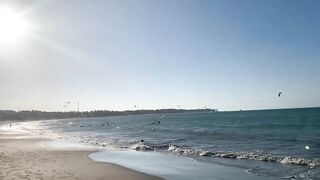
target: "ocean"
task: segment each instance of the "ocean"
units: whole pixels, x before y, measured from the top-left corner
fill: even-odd
[[[113,153],[118,155],[127,150],[132,154],[136,152],[147,157],[152,152],[169,155],[171,157],[176,157],[190,159],[203,165],[220,165],[242,169],[247,173],[256,175],[260,177],[265,177],[295,179],[320,179],[320,108],[303,108],[301,109],[263,110],[254,111],[214,112],[182,113],[122,116],[91,118],[82,118],[25,122],[13,124],[15,127],[35,133],[67,141],[71,141],[96,147],[102,152]],[[201,179],[211,179],[208,171],[206,176]],[[167,179],[178,179],[172,175]],[[191,179],[197,178],[191,175],[187,175]],[[188,179],[182,177],[179,179]]]

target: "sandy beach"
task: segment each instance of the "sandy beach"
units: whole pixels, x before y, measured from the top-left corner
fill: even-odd
[[[120,180],[128,179],[137,180],[156,180],[160,178],[135,171],[117,165],[106,163],[96,162],[88,158],[88,155],[93,152],[89,150],[73,149],[57,149],[47,145],[50,140],[48,139],[32,138],[22,134],[15,134],[11,132],[0,131],[0,180],[27,179],[33,180],[37,179],[41,180],[66,179],[70,180],[74,179],[79,180],[103,180],[101,179]]]

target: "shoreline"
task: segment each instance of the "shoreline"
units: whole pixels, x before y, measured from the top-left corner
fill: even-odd
[[[0,161],[5,163],[0,165],[0,179],[91,179],[120,179],[147,180],[170,179],[180,180],[193,179],[213,179],[217,180],[230,179],[253,180],[274,180],[274,178],[260,176],[246,172],[245,169],[211,163],[202,163],[189,158],[183,157],[168,153],[136,151],[131,149],[118,151],[117,149],[110,149],[106,151],[100,151],[94,146],[86,146],[85,144],[74,142],[69,142],[64,140],[60,141],[60,138],[53,134],[43,133],[40,127],[24,125],[26,129],[20,127],[15,124],[11,127],[6,123],[2,123],[0,127]],[[11,153],[10,157],[17,157],[16,161],[12,158],[14,163],[3,161],[1,154],[5,149],[6,154]],[[38,171],[28,171],[30,168],[34,170],[33,165],[41,164],[44,166],[34,168]],[[19,158],[13,151],[22,151]],[[11,172],[9,167],[13,167],[15,172]],[[36,157],[35,159],[28,158],[29,156]],[[32,131],[34,130],[40,132],[39,134]],[[31,165],[32,160],[36,162]],[[47,163],[45,161],[54,161]],[[20,171],[24,168],[24,172]],[[34,175],[30,178],[31,174]]]
[[[94,179],[117,180],[127,179],[138,180],[161,180],[162,178],[140,172],[124,167],[112,163],[98,162],[91,160],[88,155],[97,151],[87,149],[69,148],[55,148],[47,144],[52,140],[43,138],[34,138],[27,135],[29,134],[16,133],[13,131],[8,131],[0,130],[0,161],[2,162],[0,165],[0,179],[6,180],[7,179],[68,179],[82,180],[89,179],[96,180]]]

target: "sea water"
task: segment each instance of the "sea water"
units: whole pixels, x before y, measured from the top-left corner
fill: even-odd
[[[248,173],[264,177],[296,179],[320,179],[320,108],[304,108],[302,109],[268,110],[252,111],[222,112],[208,112],[165,114],[122,116],[52,120],[28,122],[14,124],[22,129],[39,134],[66,140],[70,140],[97,147],[101,150],[100,154],[93,155],[92,158],[108,161],[108,159],[104,159],[112,153],[121,153],[126,152],[134,157],[153,152],[159,153],[165,156],[172,155],[178,159],[171,158],[182,166],[179,158],[191,159],[201,167],[205,166],[220,165],[239,168]],[[115,160],[110,158],[109,162],[114,161],[126,166],[130,167],[129,160],[127,165],[121,159]],[[137,151],[142,154],[133,154],[131,150]],[[207,177],[203,179],[210,179],[210,172]],[[198,172],[196,167],[193,174]]]

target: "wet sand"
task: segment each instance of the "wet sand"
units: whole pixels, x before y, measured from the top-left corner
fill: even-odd
[[[123,180],[127,179],[136,180],[160,180],[160,178],[142,173],[120,166],[108,163],[96,162],[88,158],[88,155],[95,151],[78,149],[59,149],[48,146],[49,139],[32,138],[21,134],[14,134],[2,131],[0,131],[0,179],[3,180],[22,179],[37,180],[51,180],[55,179],[76,180]]]

